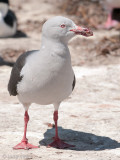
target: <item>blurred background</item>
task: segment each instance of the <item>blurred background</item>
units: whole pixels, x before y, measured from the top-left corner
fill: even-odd
[[[10,38],[1,38],[0,41],[0,118],[0,148],[2,159],[13,159],[30,159],[61,160],[72,159],[79,160],[120,160],[120,22],[120,7],[116,1],[120,3],[120,0],[111,1],[114,5],[108,5],[108,0],[10,0],[10,9],[16,14],[18,26],[16,35]],[[66,150],[58,150],[51,148],[47,149],[41,145],[40,149],[36,150],[24,151],[15,151],[11,148],[21,139],[23,132],[23,119],[24,109],[18,101],[16,97],[10,97],[7,90],[7,86],[12,66],[20,54],[26,51],[40,49],[41,43],[41,31],[43,23],[48,19],[58,15],[64,16],[73,20],[78,25],[89,27],[94,32],[94,36],[87,38],[81,36],[77,36],[68,43],[71,54],[71,58],[73,67],[76,77],[76,86],[71,96],[65,101],[61,105],[59,116],[60,117],[59,126],[60,137],[77,146],[75,148]],[[33,104],[29,111],[30,115],[29,131],[28,134],[30,140],[33,144],[37,144],[43,141],[44,145],[48,144],[49,139],[54,136],[54,130],[52,127],[53,119],[52,114],[54,109],[50,105],[46,107],[46,111],[42,105]],[[47,140],[44,141],[44,135],[47,135]]]
[[[115,63],[115,64],[120,62],[120,25],[119,23],[113,27],[107,29],[105,26],[109,12],[106,8],[107,4],[104,2],[108,0],[64,0],[66,1],[60,0],[51,0],[53,1],[47,0],[21,0],[13,1],[15,0],[10,0],[10,7],[16,15],[18,22],[18,28],[19,32],[17,32],[17,36],[11,39],[5,39],[0,42],[1,48],[0,46],[0,51],[1,57],[5,60],[9,62],[15,62],[17,57],[22,53],[27,50],[36,49],[40,49],[41,37],[41,29],[44,22],[48,19],[54,16],[59,15],[65,16],[72,19],[76,24],[83,26],[90,27],[94,32],[94,37],[87,39],[80,36],[73,41],[69,43],[70,48],[72,56],[72,65],[95,65],[110,64]],[[113,19],[120,20],[120,9],[114,10],[112,15]]]

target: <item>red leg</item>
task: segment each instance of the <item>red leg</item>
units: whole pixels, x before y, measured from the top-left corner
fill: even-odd
[[[58,119],[58,111],[54,111],[54,115],[55,129],[55,134],[54,141],[48,145],[48,147],[52,147],[62,149],[72,147],[74,147],[74,145],[71,145],[64,142],[59,138],[58,133],[57,121]]]
[[[109,13],[107,20],[105,24],[105,28],[108,29],[109,29],[116,26],[118,23],[116,20],[112,20],[112,13]]]
[[[35,146],[29,143],[28,144],[28,139],[26,138],[27,126],[29,120],[29,116],[27,111],[25,111],[24,120],[25,124],[24,129],[24,133],[22,141],[14,147],[12,148],[15,149],[27,149],[38,148],[38,146]]]

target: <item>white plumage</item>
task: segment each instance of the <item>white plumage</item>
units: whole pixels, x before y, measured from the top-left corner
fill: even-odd
[[[71,65],[70,53],[66,45],[61,43],[56,43],[51,41],[51,42],[46,43],[46,45],[41,47],[40,51],[37,51],[26,59],[26,63],[22,70],[21,71],[21,76],[24,76],[23,77],[22,81],[18,84],[18,96],[19,100],[23,103],[35,103],[47,105],[45,104],[51,104],[63,101],[63,100],[69,96],[72,91],[72,85],[74,78],[74,74]]]

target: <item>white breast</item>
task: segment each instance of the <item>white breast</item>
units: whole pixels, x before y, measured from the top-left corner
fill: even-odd
[[[19,100],[25,103],[32,103],[45,104],[49,104],[57,102],[60,102],[69,96],[72,91],[72,86],[74,74],[71,66],[71,62],[69,53],[65,56],[62,57],[62,55],[54,54],[54,52],[52,52],[48,54],[49,50],[48,52],[40,51],[28,57],[26,64],[23,68],[21,74],[23,77],[22,81],[18,84],[18,89],[19,97],[18,95]]]

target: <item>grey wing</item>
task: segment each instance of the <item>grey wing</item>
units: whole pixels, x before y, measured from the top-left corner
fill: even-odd
[[[17,60],[12,69],[9,82],[8,85],[8,90],[10,95],[16,96],[18,94],[17,89],[17,85],[22,79],[23,78],[20,74],[21,71],[25,63],[26,57],[30,55],[36,51],[38,50],[32,50],[34,51],[29,51],[22,54]]]

